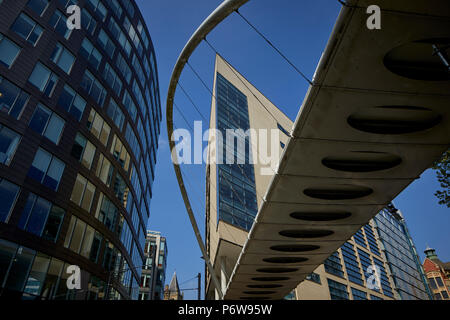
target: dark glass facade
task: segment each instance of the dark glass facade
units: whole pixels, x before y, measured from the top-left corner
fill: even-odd
[[[340,283],[330,279],[327,279],[330,293],[331,300],[348,300],[349,298],[348,290],[346,285]]]
[[[339,277],[343,277],[345,275],[344,274],[340,258],[338,252],[334,252],[330,257],[326,259],[324,263],[325,271],[331,274],[333,274]]]
[[[144,248],[160,130],[161,111],[155,55],[149,32],[134,1],[120,0],[2,0],[0,7],[0,204],[0,296],[27,299],[99,299],[112,298],[137,299],[141,269],[144,262]],[[69,276],[66,269],[70,264],[81,267],[82,290],[67,290],[66,280]],[[66,8],[74,3],[81,8],[81,29],[70,30],[67,26]]]
[[[142,272],[140,287],[139,300],[162,300],[164,296],[164,288],[167,263],[168,251],[166,238],[160,236],[159,232],[148,231],[145,247],[145,266]]]
[[[331,255],[324,263],[325,271],[330,274],[349,280],[348,286],[339,282],[340,287],[344,286],[351,289],[353,299],[367,299],[367,293],[351,286],[354,284],[364,288],[368,283],[372,274],[371,266],[377,266],[380,271],[380,280],[381,288],[373,288],[372,290],[391,298],[405,300],[427,300],[432,298],[431,293],[427,285],[424,273],[418,256],[404,219],[393,206],[389,205],[375,216],[373,220],[358,231],[352,238],[353,242],[348,241],[336,252]],[[332,281],[333,287],[329,286],[332,298],[340,298],[335,294],[337,285]],[[371,300],[380,299],[376,295],[369,294]],[[345,272],[342,268],[345,264]],[[339,250],[342,256],[341,261]]]
[[[384,208],[374,219],[379,236],[384,248],[384,252],[398,293],[402,300],[431,299],[431,293],[428,288],[423,270],[414,245],[405,222],[399,215],[393,214]]]
[[[235,139],[233,145],[229,145],[226,136],[227,129],[235,130],[240,128],[244,132],[250,129],[247,97],[228,81],[219,73],[217,73],[216,90],[216,113],[217,117],[216,128],[223,134],[223,161],[217,165],[218,185],[217,191],[218,195],[218,202],[217,206],[219,219],[245,230],[249,231],[253,224],[254,219],[257,213],[257,203],[255,181],[254,167],[250,160],[250,139],[247,135],[245,138],[245,155],[238,154],[238,146],[237,139]],[[233,163],[227,162],[227,152],[234,157]]]
[[[356,255],[355,254],[354,247],[351,243],[347,242],[341,247],[343,257],[349,281],[360,285],[364,285],[362,278],[361,270],[360,270]]]

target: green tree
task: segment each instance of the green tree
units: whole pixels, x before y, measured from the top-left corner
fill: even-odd
[[[450,208],[450,149],[448,149],[443,155],[441,159],[435,162],[432,168],[436,171],[437,177],[441,185],[442,190],[436,190],[435,195],[439,200],[439,204],[444,205]]]

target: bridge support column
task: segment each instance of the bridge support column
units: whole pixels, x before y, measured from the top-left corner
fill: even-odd
[[[226,256],[221,256],[220,259],[220,277],[222,294],[224,295],[227,287],[228,281],[229,280],[227,276],[226,265],[226,260],[227,260]]]

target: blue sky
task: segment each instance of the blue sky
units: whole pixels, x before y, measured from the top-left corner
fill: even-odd
[[[177,58],[188,39],[200,24],[222,1],[216,0],[194,0],[190,1],[174,0],[136,0],[146,21],[156,50],[162,106],[164,115],[161,132],[156,172],[156,179],[153,185],[153,195],[149,228],[160,232],[167,237],[169,254],[166,281],[170,281],[172,274],[176,270],[181,288],[196,288],[196,280],[187,281],[204,270],[204,264],[180,194],[170,158],[165,121],[165,106],[168,84]],[[337,0],[291,1],[258,0],[247,3],[240,11],[281,49],[307,76],[311,79],[341,7]],[[284,61],[237,15],[233,14],[213,31],[208,38],[224,57],[276,105],[294,120],[308,88],[306,82]],[[427,171],[395,199],[396,206],[403,212],[418,251],[423,261],[423,251],[427,245],[434,247],[443,261],[450,261],[450,235],[448,231],[450,224],[449,209],[438,205],[433,193],[439,186],[433,172]],[[204,230],[204,211],[205,165],[183,166],[192,203],[200,229]],[[205,117],[209,118],[211,96],[189,69],[185,68],[180,81]],[[190,62],[207,84],[212,87],[215,55],[203,42],[194,53]],[[175,100],[192,127],[195,120],[203,120],[179,88]],[[182,117],[175,111],[174,121],[176,127],[187,128]],[[196,299],[196,291],[185,291],[185,298]],[[207,128],[209,124],[204,122],[203,127]]]

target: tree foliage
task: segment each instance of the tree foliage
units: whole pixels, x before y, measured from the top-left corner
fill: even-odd
[[[441,159],[435,162],[432,168],[436,171],[437,177],[442,189],[435,192],[435,196],[439,199],[439,204],[444,205],[450,208],[450,149],[448,149],[443,155]]]

